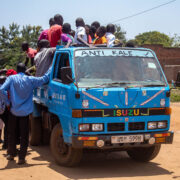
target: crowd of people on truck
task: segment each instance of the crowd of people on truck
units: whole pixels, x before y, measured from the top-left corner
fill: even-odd
[[[7,149],[7,159],[12,161],[17,154],[19,156],[18,164],[23,164],[26,162],[25,159],[27,153],[29,132],[29,116],[33,110],[33,89],[43,84],[48,82],[52,62],[55,51],[57,45],[61,45],[66,48],[72,45],[81,46],[95,47],[99,45],[105,45],[108,47],[113,47],[116,43],[115,34],[115,27],[113,24],[109,24],[105,27],[100,25],[100,24],[97,20],[90,25],[86,25],[83,18],[77,18],[75,22],[76,26],[76,31],[72,31],[70,23],[64,23],[63,17],[59,14],[57,14],[49,20],[49,24],[50,28],[42,31],[38,39],[37,50],[31,48],[27,42],[22,42],[22,49],[26,54],[26,58],[25,63],[18,63],[16,71],[12,69],[7,70],[5,69],[0,70],[0,75],[4,74],[6,76],[0,76],[0,143],[3,143],[2,149]],[[4,141],[1,140],[3,125],[4,127]],[[18,153],[15,146],[20,143],[20,149]],[[32,71],[35,71],[35,76],[30,76]],[[31,67],[28,69],[26,69],[30,61]],[[133,43],[126,46],[133,47]]]

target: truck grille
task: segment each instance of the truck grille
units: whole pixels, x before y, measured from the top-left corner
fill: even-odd
[[[143,122],[133,122],[129,123],[129,131],[140,130],[144,130],[145,128],[145,123]]]
[[[124,131],[125,129],[125,124],[123,123],[108,123],[108,131]]]

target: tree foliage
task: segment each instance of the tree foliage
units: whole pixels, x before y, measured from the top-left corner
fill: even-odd
[[[176,34],[174,34],[174,36],[172,38],[173,43],[172,46],[175,47],[180,47],[180,36],[179,36]]]
[[[13,23],[9,25],[9,28],[7,28],[3,26],[0,29],[0,68],[15,68],[16,64],[25,60],[25,54],[26,53],[22,52],[21,47],[22,42],[25,41],[29,42],[30,46],[31,47],[35,48],[37,43],[37,40],[39,35],[42,30],[40,26],[29,26],[31,25],[23,26],[22,30],[21,28],[20,30],[20,26],[15,23]]]
[[[116,30],[115,35],[116,39],[118,39],[123,42],[125,43],[126,41],[126,36],[125,38],[126,32],[122,30],[121,26],[117,25],[114,26],[116,26]]]
[[[136,43],[141,46],[141,45],[148,44],[161,44],[166,47],[171,47],[172,45],[173,40],[167,35],[163,33],[161,33],[157,31],[151,31],[149,32],[145,32],[136,36],[135,39]]]

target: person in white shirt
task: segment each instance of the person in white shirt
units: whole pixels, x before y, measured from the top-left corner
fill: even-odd
[[[90,46],[87,42],[87,37],[85,29],[85,24],[83,19],[81,18],[77,18],[76,21],[76,26],[77,28],[75,33],[74,42],[77,44],[83,44],[90,47]]]
[[[115,30],[115,26],[112,24],[108,24],[106,28],[107,31],[105,36],[107,40],[107,47],[113,47],[115,39],[115,34],[114,36]]]

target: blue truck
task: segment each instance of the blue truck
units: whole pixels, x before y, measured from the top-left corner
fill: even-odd
[[[80,47],[74,47],[64,48],[57,46],[53,61],[49,83],[35,90],[33,99],[34,103],[34,109],[30,123],[30,145],[38,145],[42,143],[49,143],[52,153],[57,163],[63,166],[73,166],[80,162],[84,149],[94,149],[104,151],[126,151],[131,158],[137,161],[147,162],[156,157],[160,150],[162,144],[171,144],[173,141],[173,132],[169,131],[171,110],[170,105],[170,89],[163,71],[155,54],[152,50],[143,48],[137,48],[115,47],[111,48],[103,47],[94,48]]]

